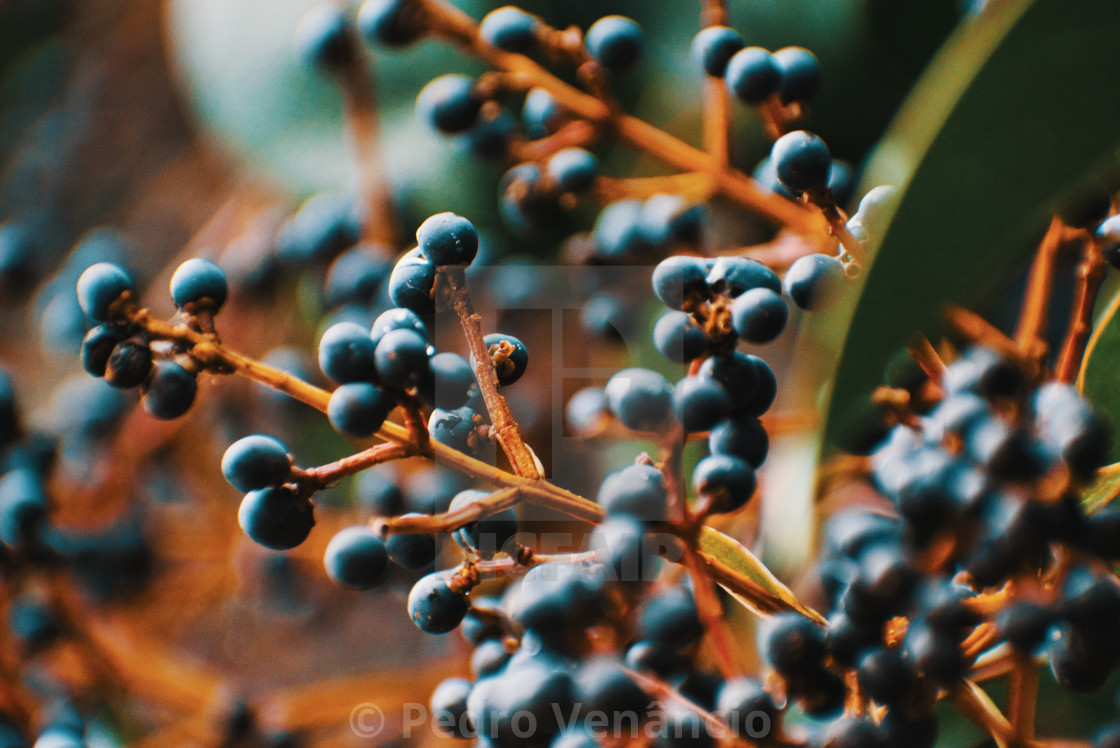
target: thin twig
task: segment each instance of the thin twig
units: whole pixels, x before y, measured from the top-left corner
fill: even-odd
[[[1034,738],[1035,715],[1038,693],[1039,672],[1037,666],[1030,659],[1016,658],[1009,682],[1008,701],[1009,718],[1016,744],[1022,744]]]
[[[1032,266],[1015,334],[1016,343],[1023,354],[1041,363],[1047,354],[1046,328],[1055,272],[1057,254],[1067,239],[1068,230],[1056,215],[1052,220],[1037,250]]]
[[[1056,377],[1059,381],[1068,383],[1074,381],[1081,367],[1084,351],[1092,330],[1093,313],[1098,293],[1106,273],[1107,266],[1099,243],[1091,241],[1086,243],[1083,258],[1077,269],[1078,282],[1077,290],[1069,325],[1056,369]]]
[[[991,347],[1004,358],[1016,363],[1030,375],[1037,376],[1040,372],[1039,363],[1032,357],[1024,356],[1016,342],[996,328],[979,315],[962,307],[951,305],[945,309],[944,317],[948,325],[957,333],[971,342]]]

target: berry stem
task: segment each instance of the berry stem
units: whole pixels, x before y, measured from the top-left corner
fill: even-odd
[[[1015,334],[1016,343],[1024,354],[1037,360],[1040,367],[1048,351],[1046,340],[1046,329],[1056,267],[1055,263],[1058,253],[1070,239],[1071,230],[1066,227],[1058,216],[1054,216],[1037,250],[1032,266]]]
[[[597,178],[595,188],[597,196],[606,202],[629,198],[638,198],[643,199],[659,193],[675,193],[698,200],[706,200],[711,194],[714,186],[710,174],[695,172],[687,172],[673,175],[621,179],[602,177]]]
[[[950,694],[950,700],[959,712],[990,735],[1000,748],[1007,748],[1014,738],[1014,732],[1011,725],[983,689],[970,680],[966,680]]]
[[[425,11],[424,15],[434,33],[462,46],[467,52],[510,74],[510,83],[524,89],[539,87],[549,91],[562,107],[593,124],[606,126],[622,141],[678,169],[712,173],[720,193],[776,223],[808,236],[820,235],[821,226],[811,213],[775,194],[761,188],[753,179],[735,169],[723,169],[713,156],[640,119],[615,111],[605,102],[563,81],[526,56],[502,51],[479,40],[477,24],[466,14],[442,0],[419,0]]]
[[[1016,657],[1009,681],[1008,702],[1009,720],[1014,733],[1015,745],[1025,745],[1034,737],[1035,719],[1038,692],[1039,672],[1037,667],[1028,659]]]
[[[912,359],[919,365],[932,382],[939,383],[945,369],[945,364],[926,336],[921,334],[916,339],[906,345],[907,350]]]
[[[597,135],[596,128],[589,122],[585,120],[577,120],[564,125],[554,133],[535,141],[522,141],[511,144],[512,155],[519,161],[542,161],[563,148],[585,146],[594,141]]]
[[[827,222],[830,234],[836,238],[842,247],[853,259],[857,264],[862,266],[866,265],[867,255],[860,241],[856,239],[847,226],[847,217],[834,200],[830,191],[826,189],[822,195],[808,195],[808,201],[819,209]]]
[[[704,723],[709,734],[716,738],[732,738],[733,734],[728,724],[713,714],[682,695],[675,689],[659,679],[642,672],[624,668],[627,675],[643,689],[652,699],[665,702],[672,702],[696,714]],[[741,742],[734,739],[735,744]]]
[[[730,130],[732,113],[730,96],[722,80],[711,76],[706,76],[703,94],[703,138],[704,148],[712,157],[721,170],[730,169]],[[702,29],[712,26],[730,26],[730,18],[726,0],[702,0],[700,23]]]
[[[414,533],[448,533],[488,516],[518,505],[524,499],[519,488],[502,489],[462,508],[433,515],[403,516],[389,518],[375,517],[370,524],[374,531],[383,534]]]
[[[948,305],[944,312],[944,317],[948,325],[958,334],[972,342],[990,347],[1002,356],[1016,363],[1030,376],[1037,376],[1040,372],[1040,365],[1034,359],[1023,354],[1017,343],[977,314],[960,306]]]
[[[701,621],[717,655],[717,664],[724,678],[730,679],[742,674],[735,656],[735,650],[732,644],[733,638],[721,604],[711,578],[698,558],[693,546],[693,542],[684,543],[683,560],[693,581],[698,613]]]
[[[1107,266],[1099,243],[1090,240],[1085,246],[1083,258],[1077,269],[1078,286],[1069,325],[1065,338],[1056,371],[1056,378],[1062,382],[1073,382],[1080,370],[1086,345],[1092,330],[1092,317],[1098,293],[1106,273]]]
[[[362,239],[394,247],[395,241],[395,209],[390,189],[385,178],[386,173],[381,150],[380,124],[373,81],[368,71],[366,55],[359,53],[335,76],[342,93],[344,114],[348,137],[358,166],[358,180],[363,222]]]
[[[474,310],[464,276],[460,269],[443,268],[441,274],[448,286],[448,300],[458,316],[470,350],[475,375],[498,441],[517,475],[528,478],[537,479],[541,477],[535,459],[523,441],[519,428],[509,409],[508,403],[498,390],[498,380],[492,359],[484,341],[480,323],[481,317]]]
[[[411,456],[422,451],[411,444],[406,445],[393,442],[382,442],[362,451],[321,466],[302,471],[302,475],[293,470],[297,477],[307,479],[316,489],[333,485],[346,476],[357,474],[375,465]]]

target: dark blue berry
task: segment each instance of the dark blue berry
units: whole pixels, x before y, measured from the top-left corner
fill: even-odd
[[[582,663],[574,677],[577,701],[588,711],[604,714],[611,724],[616,724],[627,712],[640,715],[645,713],[651,700],[646,693],[623,668],[620,662],[608,656],[600,656]]]
[[[526,94],[521,116],[522,123],[531,139],[539,139],[553,131],[561,112],[559,104],[550,92],[542,88],[533,88]]]
[[[387,575],[389,561],[384,541],[364,525],[346,527],[334,535],[328,544],[324,556],[324,564],[328,575],[335,584],[349,589],[362,590],[370,589],[378,585]]]
[[[607,572],[606,581],[621,582],[651,581],[656,575],[653,545],[647,544],[642,523],[630,516],[615,514],[597,526],[588,540],[588,549],[597,552],[599,560],[603,562]]]
[[[565,410],[565,415],[568,422],[577,435],[587,435],[597,432],[607,414],[607,408],[603,389],[596,387],[586,387],[575,393],[569,400]]]
[[[467,738],[473,737],[473,731],[466,715],[467,709],[467,700],[472,687],[471,682],[463,678],[453,677],[442,681],[431,694],[430,703],[432,723],[440,733],[449,737]]]
[[[418,247],[402,256],[395,266],[389,278],[389,294],[395,306],[409,309],[421,316],[430,316],[434,311],[435,307],[432,293],[436,276],[436,267],[424,257]]]
[[[725,84],[730,92],[737,98],[747,104],[759,104],[778,92],[781,81],[781,71],[770,51],[760,47],[746,47],[736,52],[727,63],[724,75]]]
[[[1120,268],[1120,213],[1106,219],[1098,226],[1094,234],[1094,238],[1101,246],[1102,253],[1106,261],[1114,268]]]
[[[48,500],[42,480],[36,472],[28,467],[9,471],[0,481],[0,539],[9,546],[19,548],[37,542],[47,515]]]
[[[608,406],[618,419],[628,428],[639,431],[656,431],[672,421],[672,398],[670,385],[660,374],[646,369],[628,368],[618,372],[611,377],[604,390]]]
[[[628,466],[607,476],[600,486],[597,499],[609,516],[628,515],[640,520],[649,521],[659,521],[667,518],[668,497],[662,472],[652,465],[636,465]]]
[[[539,24],[533,16],[514,6],[504,6],[486,14],[480,22],[479,35],[486,43],[503,50],[516,53],[524,53],[532,49],[536,41],[535,34]]]
[[[323,192],[311,196],[300,206],[299,210],[284,222],[277,237],[276,254],[283,261],[298,265],[303,265],[310,262],[326,262],[356,243],[359,237],[360,227],[353,200],[346,194]]]
[[[673,408],[679,422],[690,432],[707,431],[731,410],[731,398],[721,385],[710,377],[694,376],[686,376],[677,382],[673,389],[672,396]]]
[[[769,445],[768,434],[758,418],[736,413],[712,426],[707,444],[711,453],[735,456],[745,461],[756,469],[762,465],[768,453]]]
[[[508,508],[466,525],[455,532],[456,539],[467,548],[477,553],[484,558],[489,558],[498,552],[506,550],[505,545],[518,533],[518,518],[514,508]],[[464,509],[480,501],[490,495],[483,491],[467,490],[457,494],[450,504],[449,511]]]
[[[655,348],[669,360],[675,363],[687,363],[703,355],[707,351],[709,340],[706,334],[695,322],[692,316],[684,312],[669,310],[660,316],[653,329],[653,340]]]
[[[798,613],[783,613],[773,618],[767,633],[764,648],[764,654],[767,660],[779,674],[788,679],[797,681],[818,672],[826,652],[824,632],[815,623]]]
[[[644,47],[644,37],[641,27],[630,18],[616,15],[611,15],[599,19],[588,28],[584,41],[590,55],[603,67],[613,70],[621,70],[631,66],[639,59]]]
[[[329,327],[320,338],[318,349],[318,357],[320,368],[327,377],[339,383],[373,380],[376,375],[374,359],[374,344],[366,330],[355,322],[338,322]]]
[[[765,265],[759,261],[743,257],[721,257],[715,260],[708,273],[706,281],[713,293],[735,298],[752,289],[763,288],[777,292],[781,291],[781,283],[777,275]]]
[[[217,264],[202,258],[193,258],[183,263],[177,268],[170,281],[170,291],[174,304],[181,309],[191,304],[196,309],[216,313],[224,303],[227,297],[228,287],[224,271]]]
[[[519,380],[526,370],[528,362],[528,352],[526,346],[517,338],[507,334],[494,333],[484,337],[484,343],[491,358],[493,360],[499,386],[509,386]]]
[[[429,345],[427,340],[419,334],[410,329],[395,329],[385,333],[377,344],[374,354],[377,375],[386,385],[400,389],[409,389],[422,383],[429,376]]]
[[[378,431],[393,407],[393,403],[389,396],[377,386],[367,382],[354,382],[341,385],[332,392],[328,402],[327,415],[330,423],[339,432],[353,437],[363,438],[371,436]]]
[[[693,39],[691,43],[691,55],[696,64],[708,75],[718,78],[723,78],[729,61],[733,55],[743,48],[745,44],[741,36],[734,30],[725,26],[711,26],[700,31]]]
[[[786,274],[784,281],[785,294],[800,308],[809,311],[826,310],[835,304],[845,279],[843,266],[837,258],[816,254],[812,254],[800,258],[791,265]]]
[[[831,168],[831,156],[825,143],[817,136],[804,130],[800,130],[785,134],[776,141],[772,147],[770,156],[779,179],[786,188],[795,193],[822,191],[827,187]]]
[[[731,307],[732,323],[735,330],[741,338],[749,342],[760,344],[772,341],[783,331],[788,317],[788,306],[779,293],[767,288],[756,288],[748,291],[734,300]]]
[[[83,311],[88,317],[101,322],[108,321],[112,315],[114,304],[126,294],[131,294],[133,290],[132,282],[125,270],[119,266],[111,263],[100,262],[91,266],[82,273],[77,282],[77,292],[79,303]]]
[[[478,392],[478,387],[474,372],[469,362],[458,354],[450,352],[436,353],[429,361],[429,376],[420,385],[420,394],[428,404],[446,410],[452,410],[467,404]]]
[[[676,255],[663,260],[654,269],[651,280],[654,292],[662,302],[671,309],[678,310],[709,298],[711,294],[707,281],[708,269],[700,258],[684,255]]]
[[[81,361],[84,369],[94,377],[104,377],[109,359],[117,345],[124,340],[124,335],[118,327],[106,324],[101,324],[92,328],[86,333],[81,346]]]
[[[106,364],[104,379],[113,386],[122,389],[129,389],[141,385],[149,376],[152,366],[152,356],[150,348],[147,344],[136,340],[127,340],[118,344],[113,350]]]
[[[547,166],[547,173],[560,191],[576,193],[590,189],[598,175],[598,160],[594,155],[585,149],[574,147],[558,150],[549,160]]]
[[[469,603],[464,595],[451,589],[446,572],[437,572],[425,576],[415,583],[408,596],[407,607],[409,615],[418,628],[429,634],[443,634],[452,631],[461,623],[469,608]]]
[[[406,308],[391,308],[380,314],[375,320],[372,325],[370,336],[375,345],[381,340],[384,335],[392,330],[404,329],[414,331],[426,340],[429,336],[427,325],[416,313]]]
[[[756,485],[756,479],[752,467],[745,461],[730,455],[714,454],[700,460],[694,469],[692,477],[692,486],[696,496],[709,500],[709,510],[714,513],[725,513],[734,511],[745,505],[753,495]]]
[[[821,82],[821,74],[819,62],[813,53],[801,47],[792,46],[780,49],[773,54],[773,58],[781,73],[781,80],[779,90],[783,103],[788,104],[797,101],[804,101],[812,97],[819,89]]]
[[[459,74],[447,74],[434,79],[421,90],[417,99],[417,112],[420,118],[433,128],[447,134],[457,134],[467,131],[476,121],[483,102],[474,92],[474,83],[469,77]]]
[[[608,205],[600,212],[592,231],[592,237],[595,243],[596,256],[604,262],[617,264],[633,258],[641,253],[647,246],[643,236],[642,223],[643,204],[637,199],[618,200]]]
[[[221,464],[222,473],[227,481],[236,489],[246,492],[278,485],[287,480],[291,471],[292,459],[286,446],[276,438],[262,433],[244,437],[233,443],[224,453]]]
[[[765,188],[788,199],[795,201],[799,200],[799,195],[791,191],[784,186],[778,178],[772,159],[768,156],[759,161],[752,173],[752,178],[758,182]]]
[[[704,631],[695,602],[691,594],[682,588],[673,587],[666,589],[651,597],[639,613],[639,629],[643,638],[653,641],[663,648],[683,649],[699,641]]]
[[[436,559],[438,547],[434,537],[426,533],[395,533],[389,536],[386,544],[389,556],[392,561],[403,568],[411,570],[419,570],[428,567]],[[402,517],[416,517],[425,515],[414,512],[408,512]]]
[[[156,363],[151,371],[151,375],[142,389],[143,393],[142,401],[145,411],[155,418],[162,420],[171,420],[184,415],[193,403],[197,392],[197,376],[171,360],[164,360]]]
[[[537,565],[524,576],[520,585],[510,593],[510,614],[514,621],[552,643],[558,643],[576,631],[585,629],[597,615],[602,578],[589,568],[570,564],[545,563]]]
[[[771,405],[776,395],[776,382],[772,371],[765,361],[755,356],[738,352],[725,355],[713,356],[705,360],[701,366],[699,375],[709,377],[720,383],[731,397],[734,409],[748,415],[756,417],[762,415]]]
[[[778,712],[775,702],[758,681],[744,676],[728,679],[721,687],[717,699],[717,714],[728,724],[735,735],[741,738],[761,738],[769,734]]]
[[[468,407],[463,407],[453,410],[434,409],[429,419],[428,428],[431,438],[436,441],[459,451],[469,453],[473,451],[471,443],[475,428],[474,419],[477,413]]]
[[[362,244],[337,256],[329,267],[324,284],[324,300],[329,307],[337,307],[349,304],[367,305],[372,301],[391,271],[392,265],[384,248]]]
[[[419,250],[427,260],[436,266],[469,265],[477,255],[479,240],[477,231],[474,226],[468,219],[450,212],[444,212],[432,216],[425,220],[415,232]]]
[[[659,193],[651,196],[644,202],[641,213],[639,230],[647,243],[658,247],[682,244],[695,247],[701,244],[703,229],[708,217],[706,204],[693,202],[681,195],[669,193]]]
[[[425,26],[421,16],[420,5],[413,0],[366,0],[360,7],[358,15],[358,27],[364,38],[370,42],[390,46],[403,46],[418,40],[425,32]]]
[[[297,26],[295,34],[295,44],[298,55],[305,63],[332,72],[340,71],[355,60],[358,51],[358,47],[346,15],[341,8],[329,5],[324,5],[312,9],[304,15]]]
[[[287,550],[298,546],[306,539],[315,523],[312,505],[308,501],[297,498],[294,490],[286,486],[276,486],[248,492],[242,500],[238,515],[239,524],[245,533],[258,544],[274,550]]]

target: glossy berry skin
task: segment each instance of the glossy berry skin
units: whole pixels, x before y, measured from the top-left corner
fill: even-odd
[[[429,375],[420,385],[420,395],[428,403],[443,410],[453,410],[466,405],[478,390],[477,380],[468,361],[457,353],[441,352],[431,357],[429,361]]]
[[[680,588],[669,588],[650,598],[639,613],[639,629],[643,637],[665,648],[683,649],[700,640],[704,631],[695,602],[690,593]]]
[[[525,53],[532,49],[536,42],[535,33],[538,27],[538,22],[534,17],[514,6],[503,6],[485,15],[479,24],[479,34],[486,43],[508,52]]]
[[[468,407],[462,407],[458,409],[446,411],[437,408],[433,410],[429,419],[428,428],[430,437],[437,442],[447,445],[459,451],[468,453],[472,452],[470,438],[475,428],[474,420],[475,412]]]
[[[703,362],[699,372],[701,376],[709,377],[720,383],[731,397],[733,408],[747,415],[758,417],[767,410],[776,395],[776,383],[772,371],[766,363],[755,356],[738,352],[710,357]]]
[[[415,232],[419,250],[427,260],[436,266],[462,266],[469,265],[477,254],[479,241],[477,231],[474,226],[468,219],[450,212],[444,212],[432,216],[425,220]]]
[[[714,513],[725,513],[735,511],[747,503],[753,495],[756,485],[756,479],[753,470],[747,462],[736,457],[728,455],[714,454],[700,460],[694,469],[692,477],[692,486],[696,495],[709,500],[710,511]]]
[[[655,267],[651,280],[653,289],[658,298],[668,307],[673,310],[682,310],[686,306],[709,298],[711,294],[707,281],[708,270],[700,258],[684,255],[675,255],[664,260]]]
[[[338,383],[345,383],[359,381],[371,381],[376,375],[374,360],[374,344],[366,330],[354,322],[338,322],[328,328],[321,337],[318,348],[318,357],[320,368],[326,376]]]
[[[370,338],[376,345],[386,333],[392,330],[401,329],[412,330],[427,340],[429,336],[427,325],[415,312],[405,308],[390,308],[379,315],[375,320],[371,328]]]
[[[431,315],[435,308],[432,293],[436,275],[436,267],[424,257],[418,247],[401,256],[389,277],[389,295],[395,306],[406,308],[421,316]]]
[[[438,548],[434,537],[425,533],[394,533],[388,537],[386,544],[389,556],[392,561],[403,568],[411,570],[419,570],[428,567],[436,559]],[[417,512],[410,512],[401,516],[408,517],[425,516]]]
[[[518,533],[518,518],[516,512],[512,507],[490,515],[457,530],[453,535],[461,545],[476,552],[483,558],[491,558],[496,552],[503,551],[507,543]],[[470,489],[458,493],[452,501],[448,511],[463,509],[487,497],[489,493]]]
[[[291,471],[292,459],[286,446],[276,438],[263,434],[256,434],[241,438],[228,447],[222,458],[221,469],[224,477],[234,488],[246,492],[279,485],[287,479]]]
[[[297,500],[294,490],[283,485],[249,492],[242,500],[238,515],[238,521],[243,531],[253,540],[264,547],[276,550],[288,550],[299,545],[306,539],[315,523],[313,511],[310,502]]]
[[[416,17],[416,6],[413,0],[367,0],[360,7],[358,15],[358,29],[367,41],[388,46],[401,46],[413,43],[425,34],[424,26]]]
[[[672,396],[673,408],[678,420],[684,427],[686,431],[693,432],[709,430],[713,426],[731,410],[731,398],[721,385],[710,377],[694,376],[686,376],[677,382],[673,389]]]
[[[781,80],[779,91],[783,103],[788,104],[797,101],[804,101],[812,97],[819,90],[821,82],[821,72],[819,62],[813,53],[802,47],[791,46],[783,48],[775,52],[773,57],[781,74]]]
[[[345,528],[334,535],[327,546],[324,557],[324,564],[328,575],[335,584],[348,589],[365,590],[375,587],[385,578],[388,570],[389,560],[384,541],[363,524]]]
[[[741,338],[749,342],[760,344],[772,341],[783,331],[788,317],[788,306],[779,294],[768,288],[754,288],[734,300],[731,309],[733,327]]]
[[[122,389],[128,389],[142,385],[151,373],[152,361],[151,351],[148,345],[136,340],[127,340],[118,344],[113,350],[107,362],[104,376],[106,381],[113,386]]]
[[[763,288],[777,292],[781,291],[781,282],[776,274],[764,264],[754,259],[741,257],[720,257],[714,261],[705,280],[713,293],[735,298],[752,289]]]
[[[338,432],[351,436],[361,438],[372,436],[381,427],[393,406],[391,398],[377,386],[367,382],[355,382],[341,385],[332,392],[328,402],[327,415],[330,423]]]
[[[356,243],[359,237],[360,229],[353,199],[350,195],[330,192],[320,192],[308,198],[300,207],[298,211],[284,222],[277,237],[276,254],[283,261],[301,265],[314,262],[327,262]]]
[[[724,79],[728,91],[742,102],[749,104],[759,104],[778,92],[781,81],[781,73],[770,51],[760,47],[746,47],[735,53],[727,63]]]
[[[791,265],[786,274],[784,281],[784,289],[787,296],[800,308],[807,311],[815,311],[826,310],[835,304],[840,289],[845,280],[843,266],[837,258],[816,254],[812,254],[800,258]]]
[[[765,641],[764,652],[766,659],[781,676],[792,680],[800,680],[818,671],[826,651],[824,632],[814,623],[798,613],[784,613],[773,618]]]
[[[769,443],[768,434],[759,419],[741,414],[733,414],[714,425],[710,432],[708,442],[709,451],[713,454],[721,454],[734,456],[743,460],[756,469],[762,465],[768,453]]]
[[[474,94],[474,83],[469,77],[458,74],[447,74],[434,79],[421,90],[417,99],[417,112],[419,117],[431,127],[446,134],[457,134],[467,131],[476,121],[483,102]]]
[[[37,541],[48,511],[48,499],[42,480],[34,470],[24,468],[11,470],[0,479],[0,539],[7,545],[14,548],[24,547]]]
[[[708,348],[709,340],[704,331],[696,325],[692,316],[686,313],[671,310],[664,313],[656,322],[653,331],[653,342],[656,349],[669,360],[675,363],[686,363],[703,355]]]
[[[656,567],[653,560],[653,547],[645,542],[644,530],[641,522],[633,517],[622,515],[614,515],[599,524],[592,533],[588,541],[588,550],[596,551],[600,555],[605,567],[605,580],[615,582],[629,582],[650,581],[656,577]]]
[[[176,307],[182,309],[190,305],[197,309],[216,313],[222,306],[227,298],[228,286],[224,271],[217,264],[202,258],[193,258],[183,263],[177,268],[170,281],[170,292]]]
[[[588,28],[584,41],[587,49],[592,58],[605,68],[612,70],[623,70],[636,63],[644,48],[644,37],[641,27],[632,19],[617,15],[611,15],[599,19]]]
[[[605,713],[610,720],[617,720],[619,715],[628,712],[639,714],[644,712],[650,700],[645,692],[622,667],[618,661],[608,656],[599,656],[584,662],[574,676],[576,698],[587,710]]]
[[[1120,268],[1120,213],[1106,219],[1098,226],[1094,234],[1095,240],[1101,245],[1104,258],[1113,268]]]
[[[570,147],[559,150],[549,159],[546,170],[549,177],[562,192],[580,193],[590,189],[594,183],[597,176],[599,167],[598,160],[592,153],[584,149],[576,147]]]
[[[691,43],[691,54],[694,61],[707,75],[718,78],[723,78],[729,61],[733,55],[743,48],[745,44],[741,36],[734,30],[725,26],[711,26],[700,31],[693,39]]]
[[[106,324],[101,324],[92,328],[86,333],[82,342],[80,356],[83,368],[91,375],[97,377],[104,376],[109,359],[115,347],[125,339],[120,328]]]
[[[393,266],[388,257],[388,250],[382,246],[361,244],[337,256],[330,264],[324,283],[324,301],[330,307],[337,307],[349,304],[367,305],[371,302],[386,279]]]
[[[144,386],[142,400],[145,411],[155,418],[162,420],[172,420],[185,414],[192,404],[197,392],[197,383],[196,376],[175,362],[168,360],[157,361],[152,369],[151,375]]]
[[[760,737],[773,723],[778,713],[778,709],[772,697],[765,691],[760,683],[752,678],[740,676],[726,681],[719,690],[716,705],[717,714],[727,722],[734,734],[741,738]]]
[[[618,372],[610,378],[604,390],[608,406],[623,425],[636,431],[655,431],[672,420],[671,397],[671,388],[668,383],[661,375],[649,370],[637,368],[628,368]]]
[[[77,295],[82,311],[89,317],[100,322],[108,321],[112,305],[125,294],[133,291],[132,282],[127,273],[120,266],[110,263],[101,262],[91,266],[82,273],[77,282]]]
[[[465,596],[451,589],[445,573],[437,572],[425,576],[415,583],[408,596],[407,607],[410,618],[419,629],[429,634],[443,634],[452,631],[461,623],[469,608],[469,604]]]
[[[827,188],[831,169],[831,156],[825,143],[818,136],[803,130],[786,133],[773,144],[770,156],[778,178],[785,187],[794,193],[819,192]]]
[[[668,496],[661,471],[651,465],[631,465],[607,476],[600,486],[597,499],[609,516],[627,515],[643,521],[658,521],[666,518],[668,510]]]
[[[345,12],[340,8],[328,5],[324,5],[310,9],[300,21],[295,31],[295,44],[298,55],[305,63],[332,72],[341,70],[355,59],[357,52],[357,44],[352,34]]]
[[[538,139],[552,132],[561,112],[559,105],[551,93],[542,88],[531,88],[526,96],[521,115],[521,121],[531,139]]]
[[[374,358],[378,378],[388,386],[400,389],[409,389],[422,383],[429,374],[429,365],[428,341],[416,332],[406,329],[396,329],[386,333],[377,344],[374,353]]]
[[[526,370],[528,363],[528,351],[524,343],[514,336],[498,333],[493,333],[484,337],[484,343],[491,357],[495,362],[495,370],[499,386],[508,386],[519,380]]]

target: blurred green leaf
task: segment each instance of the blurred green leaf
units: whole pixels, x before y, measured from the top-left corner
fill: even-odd
[[[1120,143],[1120,97],[1106,95],[1114,71],[1120,64],[1120,47],[1113,43],[1114,29],[1120,25],[1120,4],[1110,0],[1009,0],[990,4],[976,21],[963,25],[937,55],[878,148],[864,178],[865,185],[893,182],[901,188],[893,216],[869,248],[876,257],[864,277],[862,293],[850,295],[849,309],[837,309],[824,324],[841,355],[827,412],[826,437],[837,443],[855,426],[853,414],[881,379],[885,362],[915,331],[935,329],[946,303],[970,304],[982,291],[1006,281],[1011,268],[1028,253],[1050,217],[1077,190],[1115,174]]]
[[[753,554],[734,539],[712,528],[704,526],[699,537],[698,549],[702,560],[706,557],[717,561],[737,575],[741,584],[735,589],[719,580],[721,587],[745,606],[760,615],[765,616],[787,611],[796,611],[822,624],[825,620],[816,612],[801,603],[789,588],[784,584]]]
[[[1079,374],[1077,384],[1079,389],[1112,424],[1120,424],[1120,389],[1117,385],[1117,373],[1120,369],[1120,323],[1117,319],[1117,314],[1120,309],[1120,294],[1117,294],[1096,321],[1093,333],[1086,347],[1082,368]],[[1110,454],[1113,461],[1120,461],[1120,445],[1113,441]],[[1120,483],[1120,475],[1113,476],[1113,483]],[[1103,470],[1098,485],[1105,479]]]

